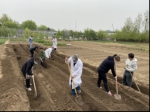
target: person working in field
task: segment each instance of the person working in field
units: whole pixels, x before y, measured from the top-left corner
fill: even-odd
[[[46,58],[48,58],[52,60],[54,59],[52,57],[51,54],[54,49],[54,47],[50,48],[49,48],[45,50],[45,54]]]
[[[112,94],[109,89],[107,83],[107,79],[106,74],[111,68],[112,73],[115,78],[116,79],[117,79],[115,67],[115,63],[120,61],[120,57],[119,56],[115,54],[114,56],[108,56],[100,65],[97,70],[98,74],[99,78],[98,76],[97,86],[100,88],[103,88],[99,85],[101,85],[101,80],[103,80],[103,82],[105,89],[108,94],[112,96]]]
[[[53,42],[52,46],[54,49],[55,51],[57,48],[57,40],[55,36],[54,36],[52,40],[52,44]]]
[[[134,54],[133,53],[129,53],[128,56],[128,57],[125,62],[125,66],[126,65],[124,69],[125,69],[123,77],[123,85],[126,85],[130,87],[132,86],[132,77],[135,70],[137,70],[137,60],[138,59],[134,58]]]
[[[45,55],[45,50],[44,52],[42,48],[40,48],[40,53],[39,54],[41,62],[41,65],[45,68],[46,68],[46,64],[45,60],[46,56]]]
[[[38,49],[38,47],[32,47],[34,48],[30,48],[31,59],[32,57],[33,59],[34,53],[34,51]]]
[[[23,65],[21,70],[25,78],[26,82],[26,89],[29,91],[33,90],[30,88],[30,79],[31,77],[34,78],[34,76],[31,69],[32,69],[33,65],[34,65],[38,64],[39,60],[39,58],[32,58],[28,60],[23,64]]]
[[[29,43],[31,49],[32,47],[33,40],[32,36],[33,38],[32,34],[30,38],[29,36]]]
[[[83,62],[79,59],[77,54],[76,54],[74,55],[68,59],[68,57],[65,58],[65,63],[68,63],[66,64],[70,63],[71,69],[72,77],[69,78],[69,85],[70,85],[72,90],[72,94],[73,96],[76,95],[75,91],[75,87],[79,94],[80,92],[81,94],[81,85],[82,81],[81,78],[83,66]],[[74,80],[74,85],[72,84],[73,82]]]

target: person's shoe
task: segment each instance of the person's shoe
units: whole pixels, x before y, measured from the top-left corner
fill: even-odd
[[[25,88],[29,91],[33,90],[30,88],[29,88]]]
[[[32,84],[29,85],[32,86]],[[26,87],[26,82],[25,85]]]
[[[106,93],[109,95],[112,96],[112,93],[110,91]]]
[[[102,89],[101,85],[99,88]]]

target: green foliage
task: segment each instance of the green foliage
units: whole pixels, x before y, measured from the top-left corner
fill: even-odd
[[[50,41],[46,41],[42,39],[34,39],[35,42],[41,43],[45,45],[52,46],[52,42]],[[56,45],[61,46],[67,45],[64,43],[57,42],[59,43]]]
[[[37,26],[35,22],[31,20],[28,20],[24,21],[21,25],[22,28],[26,29],[27,28],[31,30],[36,30],[37,28]]]
[[[29,38],[31,36],[31,32],[30,29],[26,28],[25,27],[24,36],[24,37]]]
[[[62,36],[61,31],[59,29],[56,34],[56,38],[58,38]]]
[[[97,36],[99,40],[104,40],[102,39],[107,37],[107,33],[101,30],[100,29],[97,33]]]
[[[113,33],[113,38],[118,40],[119,41],[124,41],[139,42],[149,42],[149,30],[146,29],[142,30],[143,26],[142,24],[144,24],[142,23],[146,24],[145,20],[142,20],[142,16],[143,15],[139,14],[138,15],[134,22],[133,22],[131,18],[127,18],[125,22],[125,24],[121,30],[122,31],[116,31],[114,35]],[[149,20],[149,16],[147,16],[146,20]],[[147,10],[146,15],[148,12]],[[146,27],[145,25],[144,27]]]
[[[48,28],[44,25],[40,25],[37,29],[39,30],[46,31],[47,29]]]
[[[19,25],[17,23],[10,21],[6,21],[8,22],[4,22],[3,25],[9,28],[19,28]]]
[[[4,38],[0,38],[0,45],[6,43],[4,42],[8,39]]]
[[[84,30],[83,36],[87,38],[88,40],[92,40],[97,38],[96,33],[94,30],[88,28]]]

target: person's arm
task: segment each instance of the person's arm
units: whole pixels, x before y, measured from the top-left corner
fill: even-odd
[[[116,68],[115,64],[112,64],[111,67],[111,71],[114,77],[116,77],[116,70],[115,66]]]
[[[65,60],[65,62],[66,64],[71,63],[71,56],[70,58],[66,57]]]
[[[27,66],[26,71],[27,75],[33,75],[30,68],[32,68],[31,65],[31,63],[28,63]]]

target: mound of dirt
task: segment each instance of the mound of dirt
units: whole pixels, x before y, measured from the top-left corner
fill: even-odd
[[[30,110],[29,101],[27,96],[26,91],[23,84],[23,80],[21,75],[19,65],[18,67],[18,62],[15,55],[14,50],[13,51],[12,46],[7,44],[8,45],[3,45],[3,47],[1,47],[0,64],[0,72],[1,70],[0,79],[0,111],[20,111],[18,110],[26,111]]]
[[[2,99],[2,103],[0,105],[4,105],[0,107],[0,110],[31,110],[40,111],[45,110],[54,111],[58,111],[62,110],[67,111],[109,111],[148,111],[149,109],[149,96],[138,92],[131,88],[119,84],[119,93],[122,97],[121,101],[116,100],[115,98],[110,96],[105,93],[105,90],[98,88],[96,83],[97,81],[97,76],[95,70],[91,67],[84,63],[82,78],[82,83],[81,87],[82,91],[81,95],[84,102],[83,106],[78,105],[75,101],[75,97],[71,97],[71,89],[68,84],[69,80],[69,71],[67,66],[64,61],[66,54],[60,54],[59,52],[55,51],[52,52],[52,56],[55,60],[46,59],[47,68],[43,68],[39,63],[36,67],[36,71],[34,71],[36,87],[37,87],[37,93],[38,95],[37,100],[34,100],[34,89],[31,85],[32,91],[30,92],[26,91],[23,83],[24,79],[22,74],[20,70],[23,64],[26,60],[30,59],[29,49],[29,45],[25,44],[14,44],[12,45],[7,45],[7,49],[5,49],[5,55],[2,60],[2,65],[3,80],[0,81],[0,88],[1,86],[0,93],[1,94],[0,99]],[[115,80],[108,77],[108,84],[112,93],[114,94],[116,93],[115,88]],[[37,50],[34,55],[38,57],[39,52]],[[15,107],[14,108],[13,103],[15,103]],[[10,102],[6,102],[7,99]],[[6,105],[11,105],[6,107]]]

